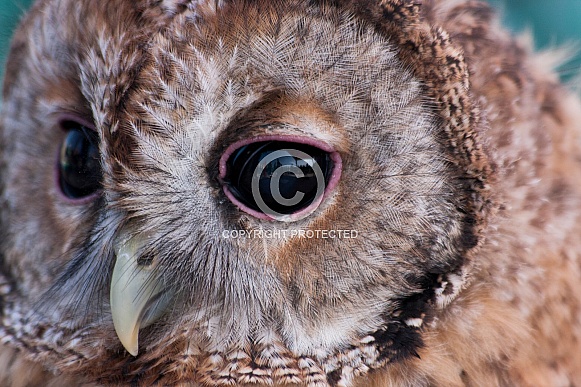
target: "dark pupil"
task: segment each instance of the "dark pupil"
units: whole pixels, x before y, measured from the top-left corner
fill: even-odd
[[[59,160],[60,178],[61,188],[64,194],[70,198],[79,198],[87,196],[93,193],[100,188],[101,176],[101,170],[97,136],[94,131],[76,123],[71,123],[64,125],[68,132],[61,148]]]
[[[229,189],[238,200],[256,211],[265,212],[257,203],[259,198],[252,192],[252,184],[253,176],[258,176],[258,188],[259,196],[267,207],[276,213],[288,215],[298,211],[310,205],[324,190],[330,177],[333,165],[329,154],[321,149],[308,145],[290,142],[269,141],[252,143],[236,150],[227,161],[227,172],[226,179]],[[323,178],[322,186],[319,190],[319,182],[316,173],[317,165]],[[276,156],[273,160],[263,163],[259,162],[269,155]],[[297,155],[294,151],[298,151],[309,156]],[[300,201],[293,203],[301,197]]]

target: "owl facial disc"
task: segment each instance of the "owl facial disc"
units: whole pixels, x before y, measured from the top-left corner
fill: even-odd
[[[157,257],[153,255],[152,259],[143,259],[143,248],[152,237],[148,235],[137,234],[124,230],[116,240],[114,248],[116,256],[116,261],[113,271],[110,292],[110,301],[112,317],[117,336],[127,351],[135,357],[138,353],[138,337],[140,329],[149,325],[157,320],[165,310],[171,296],[168,292],[164,291],[162,283],[156,275]]]

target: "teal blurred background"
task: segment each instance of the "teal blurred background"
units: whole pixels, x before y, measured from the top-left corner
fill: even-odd
[[[553,1],[539,0],[489,0],[501,13],[504,25],[516,32],[521,32],[527,29],[532,31],[537,49],[556,47],[568,44],[577,48],[572,53],[572,59],[558,70],[562,80],[566,82],[575,82],[570,85],[579,90],[579,85],[581,69],[581,0],[557,0]]]
[[[501,11],[505,25],[517,32],[522,31],[527,28],[533,31],[537,48],[550,47],[569,42],[578,42],[581,48],[581,0],[558,0],[554,1],[536,0],[488,0]],[[0,0],[0,79],[2,79],[5,61],[12,32],[15,27],[32,0]],[[574,59],[559,70],[563,80],[570,80],[581,72],[581,55],[576,55]]]
[[[0,0],[0,84],[3,77],[6,58],[9,48],[10,40],[14,29],[17,25],[22,16],[33,1],[34,0]]]

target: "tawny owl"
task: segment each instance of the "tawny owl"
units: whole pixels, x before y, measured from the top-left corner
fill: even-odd
[[[472,1],[339,0],[39,0],[15,35],[7,68],[0,125],[0,386],[154,385],[449,386],[581,386],[581,102],[558,83],[546,57],[534,55],[525,42],[509,37],[486,4]]]

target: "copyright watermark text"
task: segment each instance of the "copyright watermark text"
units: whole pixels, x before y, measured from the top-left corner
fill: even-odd
[[[318,239],[354,239],[358,237],[358,230],[305,230],[301,229],[281,230],[264,230],[256,229],[254,230],[226,230],[222,231],[222,237],[226,239],[251,239],[255,238],[272,239],[286,239],[295,238]]]

